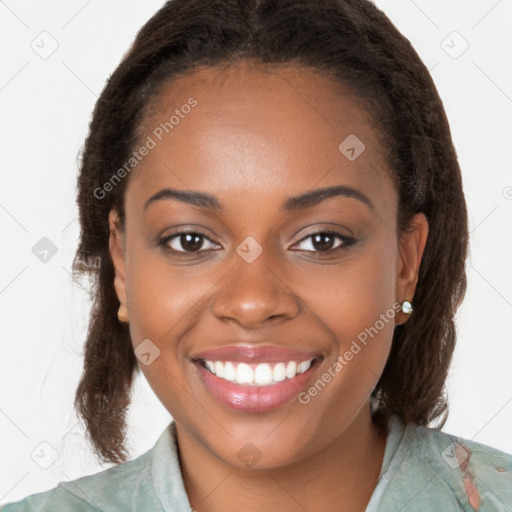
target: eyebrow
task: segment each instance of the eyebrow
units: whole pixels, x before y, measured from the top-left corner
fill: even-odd
[[[375,209],[373,204],[367,196],[357,189],[344,185],[337,185],[313,190],[297,196],[288,198],[283,204],[281,209],[285,211],[293,211],[314,206],[327,199],[337,196],[341,196],[355,199],[363,203],[371,209]],[[178,190],[166,188],[156,193],[147,200],[144,206],[144,211],[151,204],[157,201],[170,199],[175,200],[203,208],[213,210],[220,210],[223,208],[217,197],[203,192]]]

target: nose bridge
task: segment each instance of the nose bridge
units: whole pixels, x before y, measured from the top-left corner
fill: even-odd
[[[286,284],[279,276],[279,270],[269,251],[263,251],[262,246],[257,247],[253,241],[247,239],[238,246],[237,251],[233,258],[233,265],[226,279],[222,280],[214,300],[213,310],[216,317],[221,318],[231,318],[246,327],[254,327],[268,319],[277,317],[286,318],[291,318],[298,313],[298,305],[294,294]]]

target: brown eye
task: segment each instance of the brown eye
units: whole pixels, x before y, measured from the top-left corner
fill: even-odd
[[[336,237],[330,234],[326,233],[320,233],[322,234],[317,234],[310,237],[312,241],[312,245],[317,251],[330,250],[332,249],[335,242]]]
[[[191,253],[218,247],[204,235],[194,232],[181,232],[165,238],[161,242],[161,244],[171,249],[172,251],[184,253]],[[212,247],[203,247],[208,244]]]
[[[302,250],[312,252],[328,252],[345,249],[354,244],[355,240],[340,233],[328,231],[320,231],[309,235],[299,242],[296,247],[303,246],[297,250]]]

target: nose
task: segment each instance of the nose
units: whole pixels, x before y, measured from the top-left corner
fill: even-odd
[[[299,310],[299,303],[296,296],[285,281],[285,277],[279,272],[279,268],[271,263],[264,255],[265,251],[254,261],[249,264],[236,254],[234,266],[221,281],[213,302],[213,311],[215,316],[222,320],[231,320],[248,329],[253,329],[270,322],[284,321],[295,317]]]

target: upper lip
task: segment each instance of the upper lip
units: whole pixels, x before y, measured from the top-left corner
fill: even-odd
[[[223,361],[242,362],[256,364],[262,362],[280,362],[293,361],[300,362],[319,357],[319,354],[308,351],[302,351],[272,344],[258,344],[241,343],[237,344],[227,345],[193,354],[191,358],[195,360]]]

